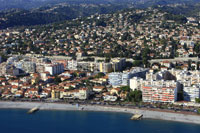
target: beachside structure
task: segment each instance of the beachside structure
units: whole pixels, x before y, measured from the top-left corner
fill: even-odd
[[[87,88],[79,88],[81,89],[66,90],[65,89],[62,93],[62,95],[60,95],[60,98],[69,99],[79,99],[84,100],[88,99],[88,98],[90,95],[90,90]]]
[[[171,81],[157,80],[159,81],[143,81],[142,84],[142,98],[144,102],[160,102],[175,103],[173,102],[177,101],[177,94],[179,89],[180,91],[181,86],[179,82]]]
[[[132,90],[141,90],[142,84],[143,83],[143,79],[138,77],[134,77],[130,79],[130,81],[129,85]]]
[[[142,68],[138,67],[137,67],[135,68],[134,68],[129,71],[119,72],[115,72],[108,74],[109,81],[109,85],[110,84],[113,86],[121,86],[121,85],[125,86],[129,85],[129,82],[131,78],[136,77],[145,77],[145,75],[148,71],[149,69]]]
[[[143,86],[142,88],[143,92],[142,90],[142,96],[143,102],[158,102],[171,103],[175,103],[173,102],[177,101],[177,87],[170,86],[166,87],[168,86]]]
[[[187,101],[195,102],[196,97],[197,98],[200,98],[200,87],[196,85],[191,86],[185,87],[184,86],[183,92],[184,96],[184,100]]]

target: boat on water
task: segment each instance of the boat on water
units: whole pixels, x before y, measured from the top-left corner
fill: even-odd
[[[39,109],[38,107],[35,107],[31,109],[26,113],[30,114],[34,113],[40,110]]]

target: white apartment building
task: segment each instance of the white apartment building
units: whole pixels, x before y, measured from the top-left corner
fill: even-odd
[[[76,60],[69,60],[67,66],[68,69],[71,70],[77,70],[77,68],[78,64]]]
[[[109,74],[108,76],[109,80],[109,84],[113,85],[114,86],[118,86],[122,85],[125,86],[129,85],[130,79],[134,77],[145,77],[145,75],[149,70],[150,69],[146,69],[137,67],[129,71],[119,72],[114,72]]]
[[[54,75],[61,74],[63,71],[64,73],[64,65],[59,63],[56,63],[52,64],[46,64],[45,67],[45,71],[50,73],[50,75]]]
[[[194,85],[192,86],[186,86],[188,87],[185,86],[183,90],[184,96],[184,100],[187,101],[195,102],[196,97],[197,98],[200,98],[200,86]]]
[[[141,90],[142,85],[143,81],[143,79],[138,77],[132,77],[134,78],[130,79],[130,85],[129,85],[132,90]]]

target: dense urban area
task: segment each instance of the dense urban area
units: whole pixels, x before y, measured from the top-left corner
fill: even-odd
[[[126,106],[143,108],[155,108],[166,109],[176,111],[187,111],[200,113],[200,49],[200,13],[191,16],[177,15],[163,10],[160,6],[143,9],[128,9],[107,14],[96,14],[85,17],[79,17],[75,19],[66,21],[58,22],[52,24],[9,28],[0,30],[0,50],[1,54],[0,63],[0,92],[1,100],[41,101],[56,101],[73,103]],[[174,4],[167,7],[186,6],[181,4]],[[1,21],[6,21],[5,18],[0,18]]]

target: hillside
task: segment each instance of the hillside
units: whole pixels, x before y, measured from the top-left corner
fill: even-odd
[[[78,17],[83,17],[98,13],[98,14],[102,14],[111,13],[127,8],[127,6],[123,5],[112,5],[108,4],[98,5],[93,4],[87,5],[83,4],[79,5],[59,4],[58,4],[54,6],[46,6],[39,8],[29,10],[19,9],[13,9],[0,12],[0,29],[3,29],[8,27],[21,26],[25,26],[38,25],[45,24],[62,21],[74,19]]]
[[[187,19],[185,16],[173,14],[154,8],[149,8],[147,9],[130,9],[110,14],[97,14],[86,17],[44,25],[21,28],[16,28],[12,30],[5,31],[2,35],[0,39],[1,48],[4,52],[16,54],[20,53],[22,54],[31,53],[47,55],[61,55],[74,57],[79,54],[89,56],[97,56],[110,58],[111,57],[120,57],[133,58],[139,60],[144,59],[145,63],[150,58],[169,58],[186,56],[195,56],[200,55],[200,51],[199,32],[200,26],[199,22],[187,23]],[[180,44],[180,40],[185,41],[191,41],[198,47],[192,47]],[[13,45],[15,47],[7,47]],[[196,17],[195,19],[199,21]]]
[[[52,23],[67,20],[71,20],[80,17],[85,17],[96,14],[102,14],[113,13],[125,9],[135,8],[144,9],[148,7],[157,6],[160,10],[172,13],[173,14],[194,15],[198,12],[200,8],[199,4],[193,4],[199,2],[199,0],[94,0],[37,0],[0,0],[1,4],[0,5],[0,10],[3,9],[0,13],[0,29],[4,29],[9,27],[24,26],[39,25]]]

